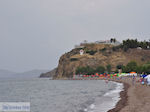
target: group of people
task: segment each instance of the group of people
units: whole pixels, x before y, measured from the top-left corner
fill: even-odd
[[[145,84],[150,85],[150,81],[147,79],[143,77],[141,77],[139,81],[140,81],[143,86]]]
[[[147,78],[148,75],[141,75],[139,80],[137,81],[140,82],[142,85],[146,85],[145,84],[149,86],[150,86],[150,78]],[[136,81],[136,78],[133,74],[132,79],[132,84],[134,85]]]

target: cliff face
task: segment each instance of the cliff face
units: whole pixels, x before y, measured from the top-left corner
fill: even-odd
[[[116,51],[113,51],[112,48],[113,47],[112,45],[100,44],[85,44],[83,50],[87,53],[85,53],[82,55],[79,54],[80,49],[78,48],[74,49],[71,51],[61,56],[60,61],[59,59],[59,64],[56,70],[56,75],[55,73],[54,79],[56,79],[68,77],[72,77],[75,72],[77,67],[85,66],[96,67],[100,65],[105,66],[107,66],[109,63],[112,67],[112,71],[115,71],[117,65],[125,65],[129,62],[131,61],[135,61],[139,64],[143,64],[149,61],[150,61],[150,50],[132,49],[127,50],[129,51],[124,52],[124,51],[120,49]],[[94,53],[92,54],[89,53],[89,51],[94,51]]]
[[[41,78],[54,77],[52,76],[56,75],[56,70],[57,68],[54,69],[49,72],[45,73],[42,73],[40,76],[40,78]]]

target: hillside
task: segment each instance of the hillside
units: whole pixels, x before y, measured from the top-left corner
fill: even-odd
[[[96,44],[86,44],[82,45],[82,49],[83,49],[85,53],[82,55],[79,54],[81,48],[80,47],[76,48],[69,52],[61,56],[59,62],[54,79],[64,78],[68,77],[72,77],[78,67],[82,67],[87,66],[94,67],[92,68],[99,66],[99,65],[106,66],[109,64],[112,66],[112,71],[115,71],[117,65],[125,65],[131,61],[136,61],[139,65],[147,63],[149,60],[150,62],[150,50],[147,50],[135,48],[130,48],[126,51],[125,51],[122,49],[114,50],[114,45],[108,44],[98,44],[94,43]]]

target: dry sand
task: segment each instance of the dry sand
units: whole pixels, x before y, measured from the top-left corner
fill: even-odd
[[[119,82],[124,83],[124,92],[123,90],[120,94],[121,100],[119,101],[114,109],[107,111],[110,112],[150,112],[150,86],[145,85],[141,85],[140,82],[136,82],[133,86],[132,82],[132,78],[124,78],[119,81],[116,82]],[[140,78],[135,79],[137,80]]]

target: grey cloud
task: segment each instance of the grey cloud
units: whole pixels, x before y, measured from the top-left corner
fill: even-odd
[[[150,1],[146,0],[95,0],[1,0],[0,3],[0,53],[0,68],[3,68],[15,71],[24,71],[39,68],[47,69],[51,69],[57,66],[59,57],[64,53],[72,49],[74,45],[79,43],[84,40],[93,41],[107,39],[111,37],[115,37],[119,40],[125,39],[131,37],[141,39],[139,40],[149,39],[150,35],[149,31],[150,27],[150,23],[149,21],[150,17],[149,13]]]

